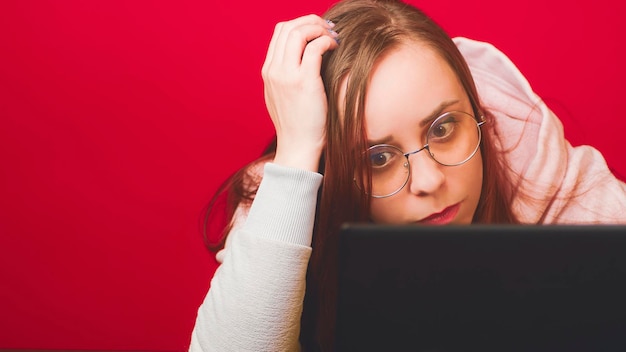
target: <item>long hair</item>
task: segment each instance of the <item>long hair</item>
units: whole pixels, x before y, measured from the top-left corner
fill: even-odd
[[[483,159],[483,180],[481,196],[473,219],[474,223],[513,223],[517,222],[511,210],[512,187],[504,164],[495,147],[495,131],[489,112],[483,110],[468,66],[454,43],[444,30],[421,11],[412,6],[396,0],[344,0],[331,8],[323,17],[336,23],[333,29],[339,33],[340,46],[324,55],[321,72],[328,100],[328,113],[326,125],[327,144],[320,162],[320,171],[324,176],[318,199],[312,246],[313,250],[307,273],[307,281],[300,340],[305,351],[332,350],[334,333],[336,308],[338,231],[343,223],[369,221],[370,198],[360,189],[366,189],[371,184],[370,180],[357,179],[358,187],[355,183],[355,170],[365,170],[362,152],[367,146],[364,118],[365,99],[373,65],[386,53],[402,44],[417,42],[425,45],[443,58],[456,74],[468,96],[475,116],[485,115],[487,122],[483,127],[483,137],[480,148]],[[243,178],[241,174],[227,182],[230,214],[243,201],[251,199],[250,190],[241,187]],[[340,85],[349,74],[345,95],[340,97]],[[275,151],[271,148],[266,151],[266,158]]]

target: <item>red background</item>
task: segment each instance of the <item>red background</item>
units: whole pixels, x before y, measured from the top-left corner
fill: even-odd
[[[205,294],[216,263],[204,247],[197,225],[202,209],[220,182],[259,153],[274,131],[264,108],[260,70],[275,22],[308,13],[322,13],[333,1],[294,2],[285,0],[246,3],[222,1],[161,1],[3,0],[0,9],[0,348],[176,350],[186,350],[197,308]],[[573,1],[528,0],[512,3],[495,0],[445,2],[413,0],[452,34],[490,41],[509,55],[566,125],[566,134],[574,144],[592,144],[603,152],[610,166],[621,175],[626,175],[626,157],[622,156],[624,120],[623,94],[626,77],[624,44],[626,4],[623,0]]]

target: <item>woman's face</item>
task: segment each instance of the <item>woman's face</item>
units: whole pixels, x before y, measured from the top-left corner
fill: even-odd
[[[423,123],[450,111],[460,111],[472,114],[473,110],[468,98],[456,75],[446,62],[433,50],[423,45],[412,43],[391,50],[375,65],[365,101],[365,123],[369,145],[388,144],[395,146],[405,153],[419,149],[426,143],[426,136],[430,123]],[[423,223],[434,224],[471,224],[480,196],[483,174],[480,150],[466,163],[456,166],[443,166],[434,160],[424,150],[409,156],[410,174],[407,184],[397,193],[385,198],[372,198],[371,209],[371,218],[374,222],[394,224]]]

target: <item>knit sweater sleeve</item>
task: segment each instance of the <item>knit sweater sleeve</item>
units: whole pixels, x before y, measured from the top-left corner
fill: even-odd
[[[306,271],[311,252],[311,243],[317,195],[322,179],[321,174],[288,168],[269,163],[265,167],[259,189],[247,215],[240,219],[229,235],[226,246],[217,259],[222,262],[211,282],[211,287],[199,309],[191,340],[190,351],[299,351],[300,321],[304,296]]]

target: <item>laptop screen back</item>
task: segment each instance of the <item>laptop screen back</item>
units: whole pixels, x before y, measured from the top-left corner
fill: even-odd
[[[484,226],[446,227],[363,225],[344,226],[340,235],[339,264],[339,288],[336,342],[338,350],[401,351],[609,351],[626,350],[626,227],[614,226]]]

